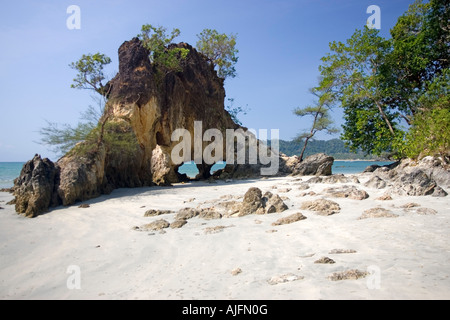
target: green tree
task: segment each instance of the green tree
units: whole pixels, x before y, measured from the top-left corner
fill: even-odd
[[[303,161],[303,157],[307,146],[309,141],[314,137],[316,133],[320,131],[324,131],[329,134],[337,133],[339,130],[331,125],[334,123],[330,117],[329,108],[327,104],[329,96],[328,92],[326,92],[321,94],[313,90],[310,91],[319,98],[317,102],[312,106],[307,106],[303,108],[298,108],[294,109],[294,114],[301,117],[310,116],[314,119],[313,120],[310,130],[302,133],[297,136],[296,141],[303,141],[303,147],[300,153],[299,158],[300,161]]]
[[[51,151],[61,156],[68,153],[83,156],[96,152],[101,146],[105,147],[107,154],[128,153],[134,152],[138,146],[136,140],[134,133],[130,125],[124,122],[113,118],[113,112],[111,107],[107,105],[106,101],[108,92],[102,82],[105,78],[103,75],[103,67],[110,62],[109,58],[102,54],[98,53],[94,55],[83,55],[81,59],[69,65],[79,71],[71,87],[82,89],[92,89],[101,96],[92,96],[98,107],[89,106],[86,111],[81,113],[80,121],[74,126],[67,124],[58,124],[53,122],[47,121],[47,126],[40,129],[41,140],[37,143],[48,146]]]
[[[189,50],[185,48],[179,48],[174,46],[170,46],[175,38],[177,38],[180,34],[180,29],[173,29],[171,33],[167,35],[167,29],[161,26],[157,27],[148,24],[142,26],[141,32],[138,36],[145,48],[149,50],[149,56],[151,63],[156,65],[165,69],[165,73],[178,72],[182,71],[182,61],[186,59],[189,52]]]
[[[72,62],[69,66],[78,72],[76,76],[73,80],[72,88],[84,89],[88,89],[93,90],[103,96],[107,96],[107,91],[106,86],[102,83],[105,79],[103,71],[104,67],[110,63],[111,63],[111,59],[107,56],[99,53],[91,54],[83,55],[77,62]]]
[[[234,78],[236,75],[235,65],[238,61],[237,53],[240,52],[235,48],[236,44],[236,35],[234,34],[227,35],[218,33],[218,30],[204,29],[201,33],[197,35],[198,39],[196,46],[198,51],[204,54],[217,70],[218,76],[224,79],[230,77]]]

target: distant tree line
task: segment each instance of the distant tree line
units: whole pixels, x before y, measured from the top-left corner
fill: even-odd
[[[337,160],[348,160],[363,159],[384,160],[383,156],[367,156],[364,152],[360,151],[355,152],[351,151],[349,147],[345,143],[345,142],[339,139],[332,139],[330,140],[310,140],[304,153],[303,156],[305,158],[311,155],[319,153],[324,153],[333,157]],[[299,156],[304,146],[296,140],[291,141],[279,140],[279,151],[289,156]]]

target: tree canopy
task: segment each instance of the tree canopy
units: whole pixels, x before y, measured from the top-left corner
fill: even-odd
[[[331,53],[322,58],[323,63],[320,67],[321,77],[317,90],[329,90],[329,104],[341,106],[344,110],[343,138],[352,150],[360,149],[369,154],[379,155],[387,152],[398,158],[407,156],[432,155],[438,154],[444,157],[450,156],[450,150],[431,144],[419,151],[418,140],[429,141],[423,135],[427,132],[433,139],[437,139],[441,142],[449,140],[449,125],[447,113],[450,108],[448,97],[449,31],[448,23],[449,13],[448,1],[432,0],[426,4],[419,0],[414,2],[391,30],[391,40],[381,37],[378,30],[366,28],[357,31],[345,42],[331,42],[330,47]],[[434,126],[422,128],[427,123]],[[436,134],[439,130],[445,133],[441,135]]]
[[[234,78],[236,75],[235,65],[238,61],[237,53],[239,52],[236,48],[236,35],[234,34],[226,35],[228,34],[221,34],[216,30],[208,29],[204,29],[201,33],[197,35],[198,39],[196,46],[197,50],[205,55],[217,70],[218,76],[224,79],[230,77]]]

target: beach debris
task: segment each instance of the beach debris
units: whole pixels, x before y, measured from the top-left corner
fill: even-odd
[[[180,209],[175,217],[175,220],[185,220],[190,219],[199,215],[200,214],[200,210],[193,208],[184,208]]]
[[[0,210],[4,209],[4,208],[0,206]]]
[[[82,204],[77,207],[79,208],[88,208],[91,206],[88,204]]]
[[[271,230],[267,230],[266,233],[274,233],[279,231],[275,229],[269,229]]]
[[[167,221],[163,219],[159,219],[161,220],[157,220],[145,225],[142,226],[138,229],[145,231],[150,231],[148,230],[156,231],[161,230],[170,226],[170,223]]]
[[[184,220],[175,220],[174,222],[170,223],[170,228],[174,229],[183,227],[186,223],[187,225],[187,221],[183,219]]]
[[[239,268],[236,268],[231,271],[231,275],[235,276],[241,273],[242,273],[242,269],[238,267]]]
[[[323,190],[327,195],[332,197],[339,198],[347,198],[357,200],[362,200],[366,199],[370,196],[369,195],[366,191],[362,190],[359,189],[353,186],[342,186],[344,187],[331,188],[327,188]]]
[[[185,203],[192,202],[196,200],[196,198],[191,198],[182,202]]]
[[[319,215],[328,216],[339,212],[340,208],[339,204],[333,201],[324,199],[316,199],[318,200],[311,201],[307,201],[303,202],[300,208],[305,210],[309,210],[314,211]]]
[[[292,273],[288,273],[283,275],[275,276],[271,277],[267,282],[271,285],[276,285],[282,283],[290,282],[304,279],[304,277],[302,276],[296,275]]]
[[[334,264],[335,262],[334,260],[328,257],[325,256],[313,262],[316,264]]]
[[[358,220],[370,218],[384,218],[382,217],[390,218],[394,218],[399,216],[391,211],[381,207],[375,207],[377,208],[373,208],[365,210],[363,214],[358,218]]]
[[[293,214],[286,217],[281,218],[276,221],[272,223],[272,226],[276,226],[281,225],[288,224],[302,220],[306,219],[308,217],[305,217],[302,213],[298,212],[298,213]]]
[[[375,175],[367,181],[364,185],[366,187],[367,187],[375,189],[381,189],[386,187],[387,185],[386,181]]]
[[[334,249],[330,251],[329,254],[342,254],[353,253],[357,253],[357,251],[353,249]]]
[[[335,272],[328,277],[331,281],[350,280],[355,280],[366,277],[369,273],[367,272],[356,269],[351,269],[345,271],[339,272]]]
[[[150,217],[162,215],[167,214],[173,213],[173,211],[169,210],[161,210],[149,209],[151,210],[146,211],[144,215],[144,217]]]

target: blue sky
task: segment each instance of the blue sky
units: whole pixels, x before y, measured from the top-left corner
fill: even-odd
[[[27,161],[37,153],[56,161],[58,157],[43,146],[36,143],[40,138],[38,130],[46,125],[46,120],[59,123],[76,124],[82,111],[93,102],[88,91],[69,88],[76,72],[68,67],[70,63],[79,59],[82,54],[100,52],[112,57],[112,62],[105,72],[112,78],[118,70],[117,50],[122,43],[138,34],[142,25],[148,23],[182,30],[176,41],[183,41],[195,45],[199,33],[206,28],[217,29],[220,33],[236,33],[239,61],[236,66],[238,76],[225,82],[227,98],[234,98],[236,106],[249,106],[249,113],[239,116],[244,126],[255,129],[280,129],[280,139],[290,140],[309,125],[308,120],[295,117],[291,111],[296,107],[302,107],[314,101],[308,89],[316,85],[321,57],[329,52],[328,43],[334,40],[345,41],[355,30],[363,27],[370,14],[365,13],[368,5],[378,5],[381,9],[381,34],[389,38],[389,30],[407,9],[412,0],[289,0],[279,1],[257,0],[174,0],[154,1],[110,0],[30,1],[16,0],[3,3],[0,15],[0,71],[0,161]],[[78,5],[81,10],[81,30],[69,30],[65,23],[70,14],[65,11],[70,5]],[[342,112],[337,108],[332,115],[338,127],[342,124]],[[333,137],[321,135],[317,138],[329,139]]]

